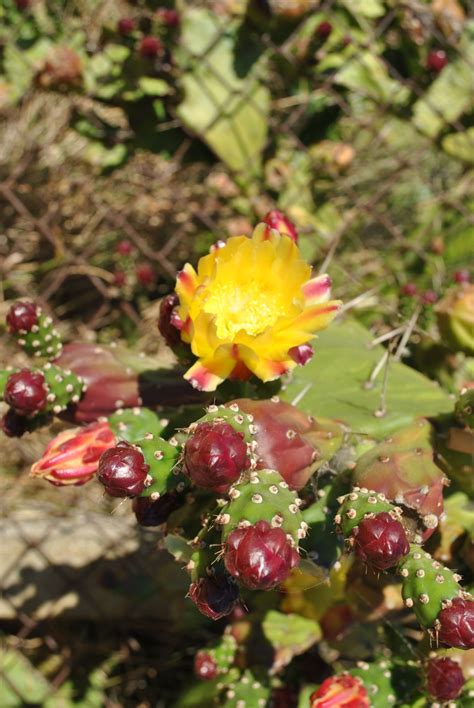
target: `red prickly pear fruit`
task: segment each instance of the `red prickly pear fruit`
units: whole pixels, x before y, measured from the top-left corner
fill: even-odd
[[[212,680],[218,675],[218,667],[211,655],[204,651],[200,651],[195,655],[194,664],[194,672],[197,678],[204,680]]]
[[[441,49],[437,49],[429,52],[427,59],[427,69],[435,73],[440,73],[448,63],[448,59],[445,51]]]
[[[140,283],[145,286],[149,286],[153,284],[156,278],[156,274],[154,268],[150,264],[146,263],[142,263],[137,266],[135,272],[137,278]]]
[[[46,406],[48,392],[45,384],[45,380],[42,373],[35,371],[31,371],[25,368],[9,376],[5,385],[4,396],[5,401],[20,415],[31,415],[40,412]]]
[[[18,414],[17,412],[10,408],[1,419],[0,424],[0,428],[7,437],[22,437],[24,433],[28,430],[27,420],[25,416]]]
[[[149,527],[159,526],[165,523],[170,515],[182,505],[182,499],[176,494],[172,492],[162,495],[158,500],[153,500],[149,497],[137,497],[133,499],[132,506],[138,524],[142,526]]]
[[[410,282],[403,285],[400,291],[403,296],[407,297],[412,298],[416,296],[418,291],[416,284]]]
[[[296,243],[298,239],[298,233],[294,224],[284,213],[274,208],[267,213],[263,220],[264,223],[271,228],[277,230],[280,234],[289,236],[290,239]]]
[[[466,649],[474,649],[474,601],[472,598],[456,597],[441,610],[435,623],[435,634],[437,641],[451,647]]]
[[[179,300],[176,294],[170,294],[161,300],[158,323],[158,329],[168,345],[172,348],[182,344],[180,330],[182,323],[177,314],[176,308],[179,306]]]
[[[114,276],[113,282],[115,286],[120,287],[118,288],[123,287],[126,283],[127,279],[126,275],[124,271],[118,270],[119,271],[115,271]]]
[[[140,55],[144,58],[151,59],[155,58],[158,54],[162,52],[162,45],[159,39],[153,36],[144,36],[139,45],[139,51]]]
[[[366,689],[360,679],[347,675],[328,677],[315,692],[310,697],[310,708],[370,708],[370,703]]]
[[[343,438],[343,429],[338,423],[321,419],[317,420],[288,403],[273,399],[267,400],[238,399],[234,402],[242,412],[253,416],[258,459],[257,468],[262,469],[277,469],[292,490],[298,490],[304,487],[315,471],[325,460],[329,460],[341,445]]]
[[[462,670],[458,663],[447,657],[431,659],[428,663],[426,671],[427,685],[428,692],[435,698],[442,701],[452,700],[458,697],[462,690],[465,682]]]
[[[127,240],[128,239],[123,239],[118,242],[116,246],[116,251],[119,255],[124,256],[128,256],[134,251],[134,246],[131,241]],[[119,22],[125,22],[125,21],[134,23],[132,22],[134,21],[127,18],[125,18]]]
[[[466,284],[470,283],[471,276],[470,275],[469,271],[466,269],[460,269],[454,273],[453,278],[454,282],[458,284]]]
[[[298,365],[303,366],[307,364],[313,356],[314,352],[312,346],[309,344],[304,344],[291,348],[288,352],[291,357]]]
[[[180,22],[180,16],[178,11],[172,9],[164,8],[159,8],[156,12],[157,17],[166,27],[171,28],[175,28],[179,26]]]
[[[423,305],[428,306],[432,305],[436,303],[438,299],[438,296],[436,292],[432,290],[427,290],[421,294],[421,301]]]
[[[247,448],[243,433],[237,432],[229,423],[223,422],[210,423],[204,422],[197,425],[185,444],[184,453],[184,471],[196,485],[209,489],[217,493],[224,493],[240,476],[243,470],[247,469],[250,464]]]
[[[125,442],[120,442],[118,445],[106,451],[100,458],[98,467],[97,476],[99,480],[104,486],[106,491],[110,496],[119,497],[138,496],[145,488],[149,470],[149,466],[145,462],[143,454],[137,447]]]
[[[404,529],[400,522],[395,519],[387,512],[381,512],[370,518],[364,519],[354,528],[352,534],[356,555],[368,564],[382,570],[392,567],[409,552],[410,548],[409,542]]]
[[[300,560],[298,552],[291,544],[282,528],[274,528],[266,521],[262,520],[253,525],[236,529],[230,533],[225,542],[224,557],[225,566],[229,573],[247,588],[257,590],[267,590],[275,587],[283,582]]]
[[[6,322],[9,333],[18,334],[30,332],[34,326],[38,324],[38,310],[37,305],[32,302],[16,301],[10,308],[6,317]]]
[[[217,620],[231,613],[238,602],[239,596],[239,590],[235,583],[227,576],[222,574],[210,577],[201,578],[191,584],[188,592],[188,596],[194,603],[202,614],[214,620]]]
[[[66,430],[58,434],[47,446],[42,456],[31,468],[31,475],[43,478],[57,486],[70,485],[81,485],[92,479],[96,473],[101,455],[116,444],[116,438],[106,421],[101,423],[93,423],[85,427]]]
[[[327,21],[324,21],[320,23],[316,29],[317,36],[324,40],[325,40],[329,37],[332,32],[333,27],[331,23]]]
[[[117,30],[120,35],[125,36],[133,32],[135,28],[135,22],[132,18],[124,17],[119,20],[117,24]],[[127,254],[121,254],[124,255],[129,255]]]

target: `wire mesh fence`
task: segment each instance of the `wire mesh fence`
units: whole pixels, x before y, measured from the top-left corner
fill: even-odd
[[[79,3],[5,0],[0,9],[0,111],[0,180],[2,312],[17,297],[34,297],[57,315],[67,336],[86,339],[129,337],[153,353],[157,347],[153,326],[157,299],[171,290],[177,268],[201,255],[219,238],[245,233],[272,208],[282,209],[297,223],[303,252],[322,272],[330,268],[338,297],[363,309],[368,302],[383,322],[399,323],[394,289],[405,282],[407,263],[418,268],[423,287],[441,290],[451,270],[463,264],[472,248],[472,163],[474,151],[472,112],[474,47],[468,5],[457,0],[403,1],[222,0],[178,3],[178,17],[153,2],[124,3],[85,1]],[[160,532],[139,530],[125,508],[114,509],[93,487],[52,491],[28,478],[28,468],[41,452],[51,433],[40,432],[18,442],[2,439],[2,528],[0,620],[3,632],[1,705],[172,706],[177,682],[187,680],[194,648],[210,631],[184,599],[186,582],[159,548]],[[7,343],[1,346],[7,361],[16,356]],[[130,21],[129,30],[116,24],[125,18]]]

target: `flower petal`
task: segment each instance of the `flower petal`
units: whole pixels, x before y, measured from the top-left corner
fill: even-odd
[[[213,356],[206,359],[199,360],[185,373],[184,378],[189,381],[194,388],[203,391],[214,391],[220,383],[230,375],[236,363],[233,350],[234,348],[230,345],[220,346]]]
[[[336,300],[318,304],[306,309],[297,317],[293,321],[289,326],[295,330],[301,330],[309,332],[315,332],[328,326],[338,313],[342,305],[342,301]]]
[[[191,301],[198,286],[198,278],[193,266],[188,263],[186,263],[183,268],[178,274],[175,289],[180,301],[181,306],[188,304]]]
[[[305,299],[305,304],[307,307],[319,303],[325,302],[329,299],[332,282],[330,277],[326,274],[324,274],[307,281],[302,288],[303,295]]]
[[[239,354],[241,359],[252,373],[264,382],[270,381],[278,378],[296,366],[296,364],[288,355],[288,359],[280,360],[264,359],[262,355],[253,350],[248,347],[243,346],[239,346]]]

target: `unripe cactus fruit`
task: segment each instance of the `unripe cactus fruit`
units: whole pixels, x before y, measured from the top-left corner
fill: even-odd
[[[267,590],[277,586],[287,578],[293,567],[297,566],[300,559],[298,553],[289,541],[284,531],[280,528],[272,528],[268,521],[260,520],[255,525],[236,529],[229,534],[226,541],[224,555],[225,566],[229,573],[247,588],[255,590]]]
[[[467,597],[455,597],[451,602],[446,604],[439,614],[435,624],[438,641],[451,647],[466,649],[474,649],[474,599]]]
[[[239,597],[239,590],[235,583],[226,574],[220,574],[214,576],[202,577],[191,584],[188,592],[188,596],[194,603],[202,614],[214,620],[217,620],[231,613],[238,601]]]
[[[149,59],[155,58],[162,50],[162,45],[160,41],[157,37],[151,36],[144,36],[139,45],[139,52],[142,57]]]
[[[229,423],[223,422],[200,423],[195,427],[184,448],[184,471],[196,485],[203,487],[218,493],[224,493],[233,482],[237,481],[243,471],[250,466],[250,459],[248,455],[243,433],[236,431]]]
[[[38,357],[44,356],[50,359],[57,357],[62,349],[62,345],[60,335],[54,327],[53,320],[49,317],[44,315],[40,307],[34,303],[19,301],[11,306],[6,319],[9,332],[14,335],[18,343],[27,354]]]
[[[360,522],[353,531],[354,543],[354,548],[357,556],[372,566],[383,570],[395,566],[409,551],[409,543],[404,529],[401,523],[386,512],[382,512]]]
[[[28,429],[28,418],[17,413],[17,412],[10,408],[1,419],[0,424],[0,428],[7,437],[21,437]]]
[[[173,492],[162,495],[156,500],[143,496],[135,497],[132,502],[132,507],[138,524],[147,527],[155,527],[165,523],[170,515],[176,510],[181,507],[184,502],[181,496]]]
[[[442,701],[453,700],[459,696],[463,688],[465,682],[462,670],[458,663],[447,657],[430,659],[426,669],[427,688],[432,697]]]
[[[7,380],[4,392],[4,399],[11,407],[15,412],[21,415],[32,415],[45,409],[47,401],[48,391],[44,376],[41,372],[27,369],[23,369],[10,375]]]
[[[178,347],[183,345],[181,338],[180,331],[182,324],[177,314],[176,309],[179,305],[179,300],[176,294],[171,294],[161,299],[158,322],[158,329],[168,345],[172,348]]]
[[[97,475],[98,479],[104,486],[106,491],[110,496],[121,497],[137,496],[144,490],[148,477],[149,467],[145,462],[143,455],[135,446],[121,441],[118,445],[106,451],[100,458]]]
[[[195,673],[200,679],[209,680],[214,678],[219,674],[226,674],[229,670],[234,660],[237,646],[237,641],[230,632],[226,632],[214,645],[198,652],[195,657],[194,666]]]
[[[310,696],[310,708],[351,708],[370,708],[370,703],[368,695],[361,680],[348,674],[338,675],[325,679],[319,688]]]

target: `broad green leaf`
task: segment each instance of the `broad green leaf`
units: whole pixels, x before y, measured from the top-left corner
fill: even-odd
[[[262,622],[262,629],[266,638],[271,644],[275,652],[273,669],[273,673],[290,663],[293,657],[303,653],[321,638],[322,632],[318,622],[295,614],[286,614],[273,610],[269,610]]]
[[[335,75],[335,81],[353,91],[383,103],[402,104],[406,102],[409,94],[408,89],[390,77],[384,62],[378,57],[368,51],[355,56]]]
[[[181,43],[184,49],[177,53],[176,59],[182,71],[182,84],[184,99],[177,111],[180,118],[189,128],[200,136],[228,166],[235,170],[252,174],[259,173],[261,153],[266,142],[270,94],[268,88],[260,82],[258,75],[262,68],[262,59],[256,55],[254,46],[247,40],[237,40],[239,24],[234,21],[223,27],[214,14],[206,10],[189,8],[183,15]]]
[[[12,649],[4,648],[0,654],[0,677],[5,677],[0,680],[0,705],[5,708],[35,704],[41,704],[51,691],[51,687],[48,681],[32,665],[21,653]]]
[[[433,83],[423,97],[418,100],[413,109],[413,123],[419,130],[434,139],[446,125],[458,119],[467,108],[471,105],[474,88],[474,76],[471,67],[468,62],[468,58],[461,57],[447,65]]]
[[[105,47],[104,52],[113,62],[120,63],[124,62],[130,54],[130,49],[124,45],[116,44],[109,44]]]
[[[86,149],[83,156],[86,161],[93,165],[104,169],[116,167],[124,163],[128,155],[128,151],[126,145],[122,144],[118,144],[108,149],[102,142],[91,142],[89,146]]]
[[[386,399],[386,413],[384,417],[376,417],[375,412],[379,408],[383,377],[382,372],[378,377],[373,388],[367,389],[364,385],[385,351],[382,346],[369,347],[373,338],[370,332],[355,320],[347,319],[332,325],[320,334],[315,344],[315,356],[305,367],[299,367],[294,371],[292,379],[280,394],[285,401],[297,400],[299,407],[313,414],[341,420],[354,431],[380,438],[408,424],[419,416],[435,416],[453,411],[453,404],[449,396],[437,384],[404,364],[391,362],[389,366]]]
[[[442,146],[446,153],[463,161],[474,164],[474,127],[470,127],[464,132],[455,133],[445,136],[442,142]]]

